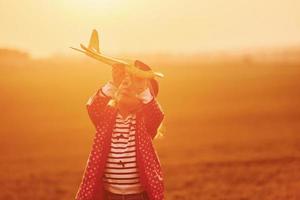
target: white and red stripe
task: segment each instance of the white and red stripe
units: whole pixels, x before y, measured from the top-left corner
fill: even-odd
[[[131,114],[124,120],[121,115],[117,114],[115,125],[112,135],[111,142],[110,151],[107,160],[104,172],[103,178],[104,188],[109,191],[114,193],[123,194],[141,193],[144,189],[140,183],[136,159],[136,153],[135,132],[135,128],[136,118],[135,114]]]

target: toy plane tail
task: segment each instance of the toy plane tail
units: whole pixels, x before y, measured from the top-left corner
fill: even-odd
[[[89,43],[88,48],[89,49],[93,51],[97,51],[95,52],[100,53],[99,46],[99,39],[97,30],[94,29],[91,35]]]

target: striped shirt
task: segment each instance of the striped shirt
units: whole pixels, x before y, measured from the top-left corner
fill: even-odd
[[[110,151],[107,160],[104,172],[103,178],[104,188],[109,191],[114,193],[123,194],[141,193],[144,190],[140,182],[136,160],[135,126],[136,120],[136,115],[132,114],[128,115],[126,119],[123,119],[121,115],[118,113],[116,118],[115,125],[112,135],[111,142]]]

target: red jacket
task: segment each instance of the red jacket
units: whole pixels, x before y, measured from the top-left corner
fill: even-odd
[[[109,151],[113,129],[117,112],[116,108],[107,105],[111,98],[101,95],[101,89],[98,89],[89,100],[86,104],[89,116],[96,129],[91,151],[89,155],[80,186],[75,198],[77,200],[103,200],[104,190],[102,181],[102,177]],[[164,186],[161,167],[157,154],[153,146],[152,141],[162,120],[164,115],[156,99],[154,98],[148,103],[143,105],[143,106],[136,114],[136,147],[137,165],[139,172],[141,185],[143,185],[149,196],[150,200],[164,200]]]

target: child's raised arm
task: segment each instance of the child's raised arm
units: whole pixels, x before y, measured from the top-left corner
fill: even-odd
[[[99,122],[103,116],[103,111],[104,109],[107,105],[113,94],[115,90],[116,89],[114,85],[109,82],[99,89],[91,96],[86,104],[86,106],[89,116],[95,127],[97,126],[97,122]]]
[[[150,92],[148,87],[144,92],[141,93],[139,98],[141,99],[143,103],[144,103],[143,108],[141,111],[143,116],[144,117],[148,133],[150,134],[152,139],[154,138],[157,132],[157,130],[161,123],[164,117],[164,114],[161,107],[156,98],[153,97]]]

